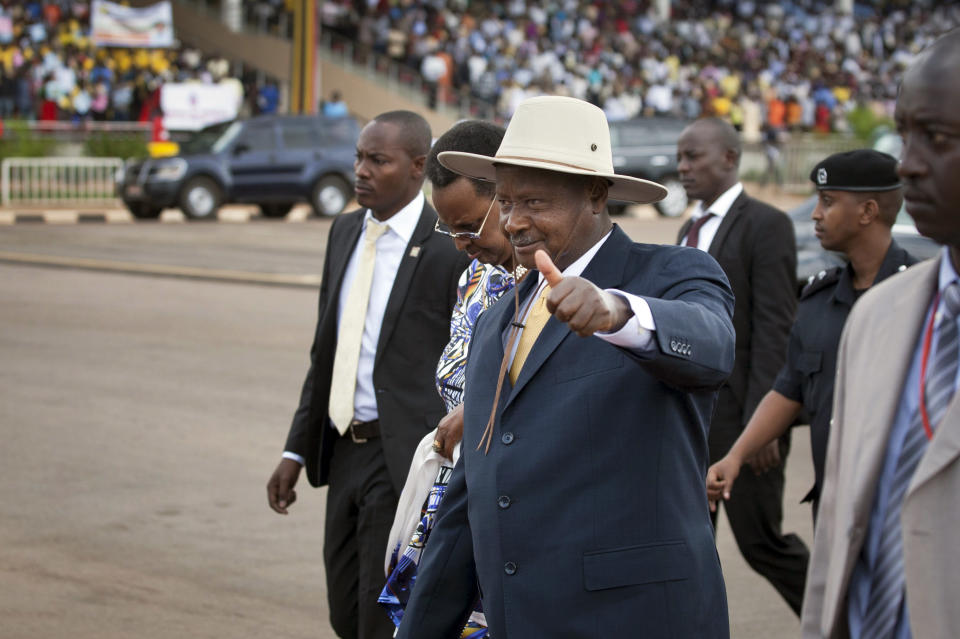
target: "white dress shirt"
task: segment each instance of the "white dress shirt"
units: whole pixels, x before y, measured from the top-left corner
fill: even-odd
[[[738,182],[717,198],[715,202],[705,211],[702,207],[702,202],[698,202],[690,218],[695,221],[707,213],[712,213],[714,217],[706,221],[700,229],[698,243],[695,248],[707,252],[724,217],[728,212],[731,206],[743,191],[742,183]],[[686,235],[680,245],[688,246]]]
[[[419,220],[425,201],[423,193],[419,191],[415,198],[385,222],[389,229],[376,241],[376,260],[359,355],[356,388],[354,398],[354,418],[364,422],[378,419],[378,411],[373,380],[373,368],[382,322],[398,268]],[[367,220],[373,219],[374,223],[379,223],[367,209],[362,224],[362,230],[344,272],[337,307],[337,322],[339,331],[341,315],[355,277],[366,233]],[[286,450],[282,456],[304,464],[305,460],[299,455]]]

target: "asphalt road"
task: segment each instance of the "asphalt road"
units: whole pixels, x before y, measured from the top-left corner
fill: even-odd
[[[321,557],[324,492],[303,486],[288,518],[267,509],[264,484],[276,463],[306,368],[316,303],[315,285],[298,278],[320,274],[328,220],[293,224],[258,222],[246,224],[11,226],[0,229],[0,421],[4,441],[0,456],[0,636],[11,639],[67,636],[83,638],[251,637],[333,638],[327,619]],[[717,543],[727,581],[733,637],[795,636],[797,620],[769,585],[744,565],[722,517]],[[789,461],[785,528],[811,540],[810,509],[797,503],[813,480],[806,429],[798,429]],[[638,241],[671,242],[680,223],[640,213],[620,223]],[[169,266],[160,277],[133,273],[134,269],[103,270],[108,263]],[[254,276],[264,273],[293,278],[268,285]],[[225,280],[215,275],[218,270],[251,275]],[[57,269],[35,265],[44,255],[58,263]],[[90,271],[66,268],[76,259]]]

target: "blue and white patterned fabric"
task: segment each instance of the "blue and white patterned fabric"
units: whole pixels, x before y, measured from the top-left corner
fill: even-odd
[[[448,411],[459,405],[462,401],[465,368],[470,340],[478,317],[505,293],[513,289],[515,283],[513,275],[501,266],[481,263],[475,259],[463,273],[460,279],[458,289],[458,301],[452,313],[450,339],[439,360],[437,372],[437,389],[445,403]]]
[[[450,339],[439,360],[437,371],[437,388],[448,410],[454,409],[462,402],[465,368],[470,341],[478,316],[507,292],[514,288],[515,280],[512,274],[500,266],[482,263],[475,259],[462,274],[458,288],[458,300],[452,314]],[[417,566],[434,524],[436,512],[443,497],[452,469],[449,460],[445,460],[421,509],[421,517],[416,529],[405,548],[395,547],[390,562],[390,575],[378,601],[384,607],[394,623],[399,626],[411,591],[415,584]],[[461,633],[461,639],[482,639],[488,636],[478,598],[474,613]]]

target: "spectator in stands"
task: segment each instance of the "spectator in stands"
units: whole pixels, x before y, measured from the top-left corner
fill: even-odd
[[[327,117],[346,117],[349,113],[348,107],[342,98],[341,94],[338,90],[334,90],[331,94],[330,100],[324,103],[322,111],[323,115]]]
[[[0,65],[0,119],[8,118],[15,112],[16,87],[16,79],[7,71],[3,65]]]
[[[262,114],[272,114],[277,112],[279,101],[279,90],[275,83],[269,82],[257,89],[253,89],[256,93],[256,108],[255,113]]]
[[[660,24],[647,10],[650,3],[566,0],[545,5],[533,2],[421,3],[374,3],[335,10],[341,3],[326,2],[322,14],[325,27],[355,41],[375,43],[373,48],[417,70],[429,55],[449,54],[453,61],[455,92],[464,84],[475,97],[499,103],[499,116],[509,117],[515,101],[496,94],[521,88],[525,97],[542,92],[572,95],[604,106],[611,99],[616,114],[619,98],[611,89],[615,80],[628,85],[639,79],[645,91],[645,113],[672,112],[679,102],[686,117],[696,117],[703,109],[712,112],[717,97],[722,111],[730,100],[730,117],[739,119],[738,98],[749,92],[778,94],[781,102],[793,97],[801,108],[803,131],[814,127],[814,101],[827,105],[819,127],[844,127],[844,105],[872,78],[877,79],[870,99],[890,115],[896,92],[896,77],[914,53],[940,33],[960,23],[960,9],[955,3],[905,2],[873,3],[860,10],[875,12],[871,18],[856,22],[815,0],[794,0],[786,5],[758,3],[711,3],[672,1],[670,22]],[[796,112],[787,117],[785,103],[782,116],[775,112],[772,124],[778,128],[796,120]],[[820,88],[832,95],[809,99]],[[491,78],[500,86],[491,91]]]

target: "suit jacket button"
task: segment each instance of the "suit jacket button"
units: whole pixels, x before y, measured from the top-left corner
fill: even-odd
[[[517,573],[518,568],[517,564],[511,561],[509,561],[504,564],[504,571],[506,575],[511,576]]]
[[[506,445],[510,445],[514,440],[514,434],[511,432],[506,432],[502,434],[501,439],[502,443]]]
[[[507,509],[511,504],[511,500],[509,496],[505,495],[501,495],[498,499],[498,506],[502,509]]]

